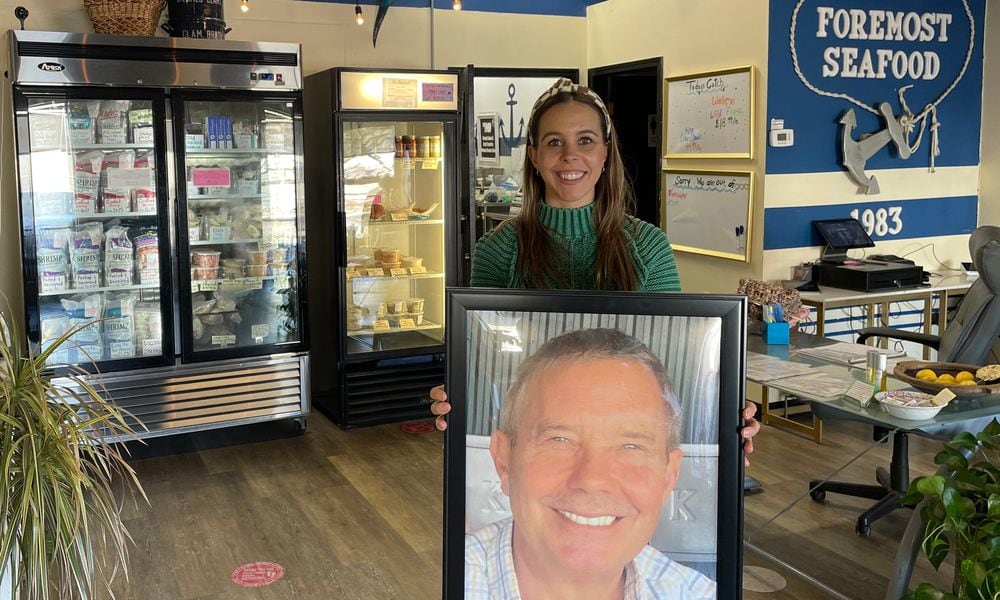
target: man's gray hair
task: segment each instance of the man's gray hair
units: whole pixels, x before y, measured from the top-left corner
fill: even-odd
[[[616,329],[596,328],[578,330],[560,335],[545,342],[536,352],[521,363],[501,407],[498,429],[509,436],[512,442],[516,439],[517,423],[523,410],[525,392],[533,377],[558,362],[585,359],[634,359],[647,367],[657,380],[665,403],[670,409],[667,413],[667,429],[668,449],[674,449],[679,443],[679,426],[680,408],[664,364],[647,346],[635,338]]]

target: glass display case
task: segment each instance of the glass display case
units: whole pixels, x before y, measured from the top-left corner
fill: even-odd
[[[355,355],[377,351],[439,346],[444,340],[444,292],[446,280],[445,247],[445,170],[441,157],[450,150],[443,146],[444,125],[440,122],[388,121],[345,121],[342,127],[344,216],[347,259],[345,270],[347,353]]]
[[[153,125],[162,113],[162,104],[149,97],[17,97],[24,106],[19,118],[23,128],[20,168],[25,284],[30,338],[46,348],[66,333],[69,339],[50,355],[48,364],[70,364],[98,370],[113,361],[135,362],[142,358],[164,362],[163,332],[173,308],[161,302],[161,275],[170,272],[168,266],[161,269],[161,258],[168,256],[166,217],[156,170],[162,128]]]
[[[181,276],[185,293],[181,309],[187,317],[184,335],[185,351],[195,357],[223,352],[236,354],[263,346],[301,342],[301,317],[299,313],[298,265],[301,153],[297,151],[298,131],[295,102],[288,100],[244,101],[183,101],[183,173],[184,204],[181,222],[187,224],[180,233],[182,247]]]

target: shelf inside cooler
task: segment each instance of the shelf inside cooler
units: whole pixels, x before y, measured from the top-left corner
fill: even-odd
[[[368,226],[377,228],[388,227],[412,225],[440,225],[444,223],[444,220],[440,219],[410,219],[403,221],[368,221]]]
[[[254,244],[262,242],[262,238],[258,238],[254,239],[242,239],[220,240],[200,240],[190,241],[190,246],[203,246],[220,245],[243,244]]]
[[[222,279],[192,280],[192,293],[203,291],[216,291],[222,288],[228,287],[239,288],[246,288],[251,287],[255,289],[259,287],[265,281],[273,281],[277,277],[273,275],[268,276],[252,277],[246,277],[227,279]]]
[[[98,220],[110,220],[118,218],[132,218],[145,217],[154,218],[158,216],[155,212],[125,212],[121,213],[102,213],[54,216],[44,216],[35,218],[36,223],[42,225],[46,223],[65,223],[83,219]]]
[[[424,279],[438,279],[444,277],[444,273],[424,273],[422,274],[413,274],[392,276],[386,275],[378,276],[360,275],[352,277],[348,277],[346,281],[368,281],[391,280]],[[374,269],[378,267],[373,267]]]
[[[285,150],[277,150],[261,149],[257,149],[191,149],[185,150],[185,154],[189,157],[212,156],[220,155],[224,156],[243,155],[292,155],[296,153]]]
[[[347,334],[352,337],[358,336],[385,335],[397,334],[418,331],[441,329],[443,325],[431,322],[425,320],[421,325],[417,325],[413,327],[390,327],[390,330],[376,331],[371,328],[362,328],[358,330],[348,331]]]
[[[198,196],[190,196],[187,198],[188,202],[211,201],[244,200],[251,199],[259,199],[264,196],[260,194],[230,194],[232,195]]]
[[[77,289],[71,289],[55,292],[39,292],[38,297],[62,296],[85,293],[87,294],[105,292],[136,291],[154,289],[159,289],[160,285],[158,283],[154,284],[144,284],[127,286],[100,287]]]
[[[121,143],[123,144],[86,144],[72,145],[67,151],[98,150],[138,149],[153,149],[156,147],[152,144]]]

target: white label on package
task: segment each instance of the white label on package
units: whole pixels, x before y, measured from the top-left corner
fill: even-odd
[[[135,345],[131,342],[113,342],[109,344],[110,350],[110,359],[121,359],[134,357],[135,353]]]
[[[232,230],[231,227],[225,226],[211,226],[209,229],[209,241],[226,241],[230,239]]]
[[[41,280],[41,289],[42,293],[58,292],[66,290],[66,274],[55,274],[47,273],[42,275]]]
[[[266,337],[269,333],[269,324],[262,324],[252,325],[251,330],[251,336],[256,339],[260,339]]]
[[[127,130],[123,127],[112,128],[110,127],[104,127],[101,131],[101,144],[123,144],[127,143]]]
[[[212,337],[210,342],[214,345],[220,345],[224,346],[229,345],[234,345],[236,342],[236,335],[217,335]]]
[[[146,339],[142,341],[142,356],[158,355],[162,354],[162,344],[160,339]]]
[[[107,178],[107,188],[148,188],[153,187],[153,169],[149,168],[112,168],[105,171]]]
[[[106,272],[107,287],[124,287],[132,285],[133,281],[131,270],[117,269],[111,269]]]
[[[100,282],[99,273],[95,272],[90,273],[77,273],[75,277],[76,289],[85,289],[96,288],[100,286]]]

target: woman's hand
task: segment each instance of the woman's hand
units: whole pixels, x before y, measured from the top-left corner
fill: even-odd
[[[436,428],[443,432],[447,427],[447,423],[445,416],[450,412],[452,407],[447,401],[447,395],[442,384],[431,389],[430,396],[432,400],[431,411],[434,415],[438,415],[435,421]],[[752,450],[752,442],[749,442]]]
[[[760,431],[761,423],[753,418],[757,411],[756,404],[747,400],[742,415],[746,423],[745,427],[741,430],[741,434],[744,439],[745,466],[749,466],[749,460],[746,456],[754,452],[753,437]],[[443,386],[441,392],[443,395]],[[447,409],[450,410],[450,404]]]

